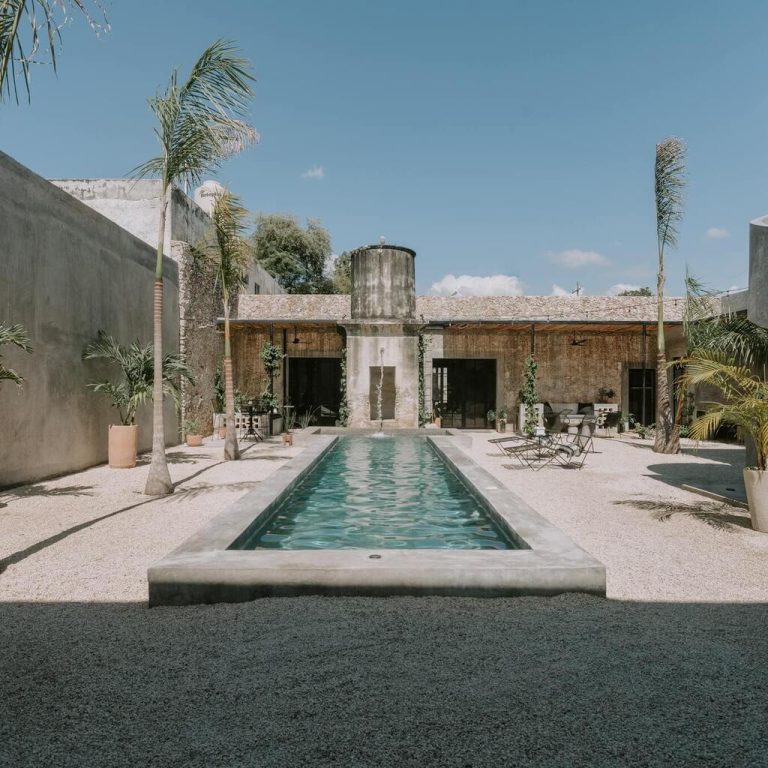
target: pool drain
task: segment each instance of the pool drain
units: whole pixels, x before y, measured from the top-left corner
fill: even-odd
[[[379,554],[370,554],[369,557],[369,559],[381,559],[382,556]]]

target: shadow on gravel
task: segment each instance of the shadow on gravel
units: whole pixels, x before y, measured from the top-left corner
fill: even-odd
[[[213,768],[313,766],[586,767],[722,768],[765,765],[765,703],[768,699],[768,606],[763,604],[686,604],[617,602],[576,595],[553,598],[477,599],[443,598],[281,598],[234,605],[147,609],[139,604],[0,604],[0,762],[12,766]]]
[[[0,508],[6,507],[10,503],[19,499],[33,497],[48,497],[52,498],[66,496],[92,496],[93,486],[85,485],[74,485],[58,487],[48,487],[46,484],[40,483],[38,484],[26,485],[0,491]]]
[[[614,505],[625,506],[651,512],[653,517],[660,522],[665,522],[676,516],[687,516],[700,521],[716,529],[729,532],[733,532],[741,528],[752,530],[750,517],[747,512],[741,513],[737,512],[735,507],[723,503],[704,501],[691,504],[653,499],[626,499],[612,502]]]

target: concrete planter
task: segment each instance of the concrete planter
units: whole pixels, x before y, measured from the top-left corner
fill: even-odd
[[[754,530],[768,533],[768,471],[762,471],[755,469],[744,469],[743,473],[752,526]]]
[[[186,434],[186,443],[188,447],[199,447],[203,445],[203,439],[202,435],[198,435]]]
[[[125,426],[119,425],[110,425],[108,440],[108,454],[109,466],[113,468],[131,468],[136,465],[138,437],[138,427],[134,425]]]

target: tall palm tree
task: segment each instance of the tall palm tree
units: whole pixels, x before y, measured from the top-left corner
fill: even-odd
[[[655,172],[655,195],[657,230],[658,265],[657,280],[657,357],[656,390],[656,425],[654,451],[661,453],[679,453],[679,429],[673,414],[667,364],[664,325],[664,295],[665,277],[664,260],[666,248],[677,246],[677,227],[682,219],[682,209],[685,184],[685,146],[679,138],[671,137],[656,145]]]
[[[217,197],[212,214],[214,242],[207,247],[207,253],[215,268],[215,287],[221,291],[224,320],[224,345],[223,368],[225,397],[226,431],[224,454],[225,459],[230,460],[239,459],[240,454],[234,420],[235,406],[233,371],[231,348],[230,321],[231,300],[245,281],[246,269],[252,254],[250,247],[244,237],[247,212],[237,197],[226,190]]]
[[[18,104],[19,98],[19,79],[23,82],[29,100],[30,96],[30,65],[41,61],[41,55],[47,57],[55,72],[57,67],[56,48],[61,38],[61,30],[70,20],[76,11],[80,11],[94,31],[108,29],[108,23],[102,9],[100,0],[0,0],[0,99],[13,96]]]
[[[154,335],[155,373],[153,403],[153,439],[152,460],[145,490],[146,495],[159,495],[171,493],[173,489],[165,457],[161,369],[162,351],[163,267],[163,249],[167,212],[173,183],[185,181],[197,185],[203,176],[229,157],[258,139],[256,131],[241,119],[253,94],[250,83],[254,80],[248,63],[230,41],[219,40],[206,49],[194,65],[186,81],[180,85],[175,69],[165,91],[149,100],[149,104],[159,123],[155,131],[161,146],[161,154],[138,167],[135,172],[138,178],[151,175],[161,179],[161,196],[154,292]]]
[[[26,352],[32,352],[29,336],[20,324],[10,325],[0,323],[0,348],[4,345],[10,344]],[[0,382],[5,380],[14,382],[18,386],[22,386],[23,377],[14,370],[2,364],[2,355],[0,355]]]

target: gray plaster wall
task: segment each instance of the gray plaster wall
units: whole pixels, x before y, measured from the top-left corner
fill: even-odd
[[[112,369],[100,363],[81,361],[82,350],[101,328],[126,344],[137,338],[144,342],[152,339],[152,295],[155,252],[147,244],[6,155],[0,152],[0,266],[0,322],[22,324],[30,335],[34,353],[29,355],[8,347],[2,348],[3,360],[26,378],[22,390],[7,382],[0,384],[0,421],[3,430],[0,445],[0,487],[73,471],[106,461],[108,424],[119,422],[106,397],[87,390],[86,383],[113,375]],[[174,261],[166,260],[164,345],[167,351],[178,351],[178,273]],[[149,406],[142,408],[139,420],[140,446],[145,449],[151,446],[151,416]],[[169,445],[178,442],[178,426],[172,403],[166,406],[166,433]]]
[[[750,241],[748,315],[750,320],[764,327],[768,327],[768,215],[755,220],[750,223]]]

